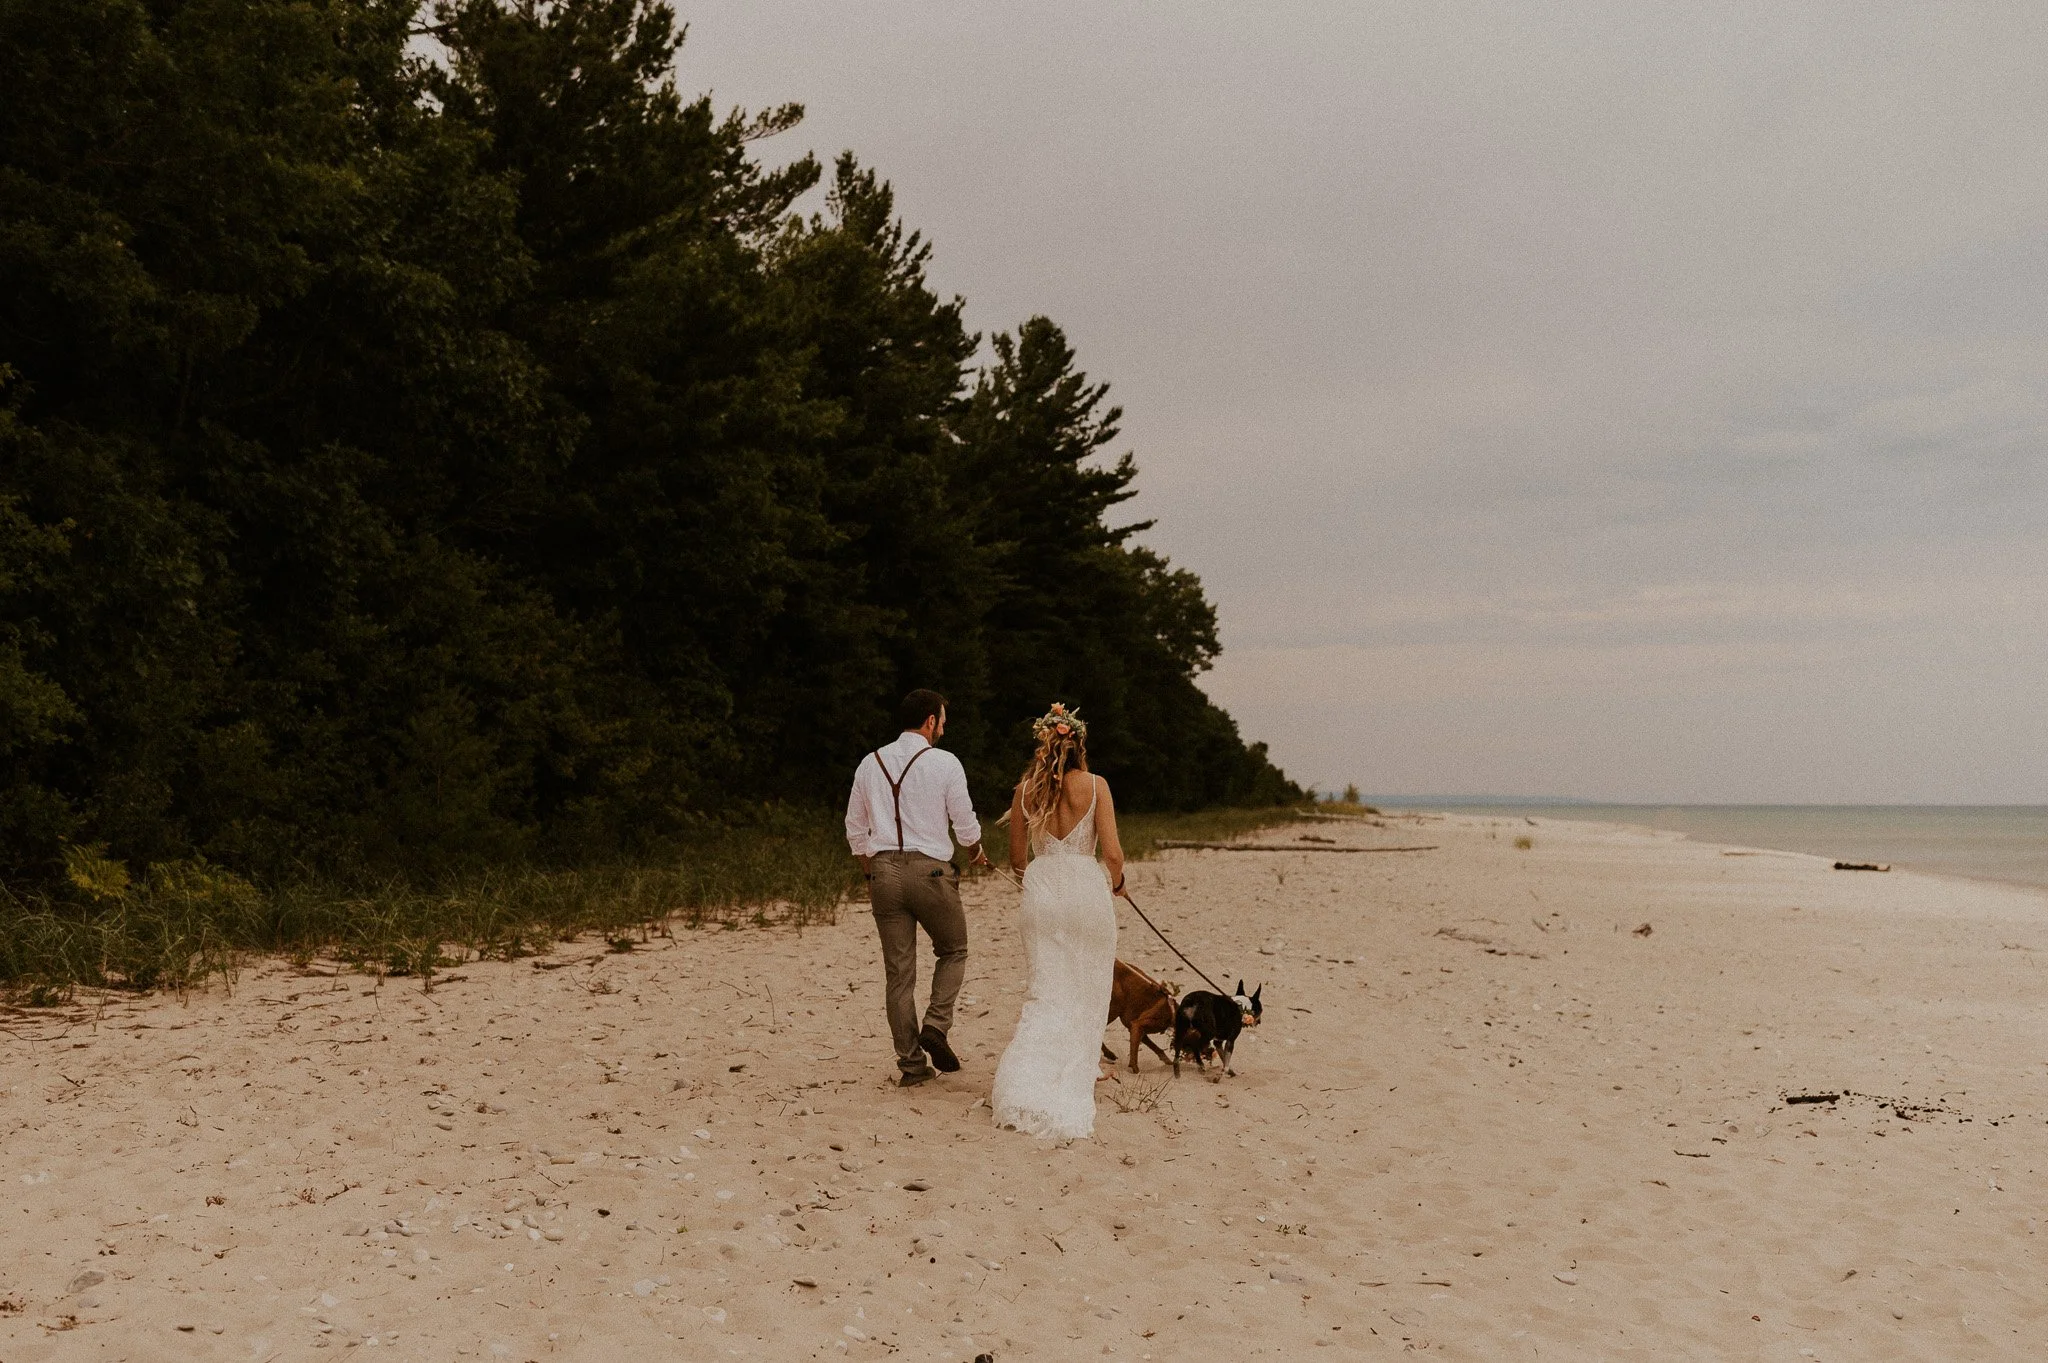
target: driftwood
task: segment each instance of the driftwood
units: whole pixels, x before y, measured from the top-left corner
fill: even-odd
[[[1438,850],[1438,845],[1390,847],[1357,847],[1316,844],[1253,844],[1161,839],[1156,841],[1154,846],[1161,849],[1179,849],[1251,852],[1311,852],[1366,853],[1414,852]]]

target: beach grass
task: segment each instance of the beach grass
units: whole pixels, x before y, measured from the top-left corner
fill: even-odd
[[[134,870],[89,850],[73,849],[64,895],[0,892],[0,987],[20,1005],[64,1002],[77,988],[182,989],[232,975],[250,956],[271,954],[305,965],[318,959],[373,974],[423,978],[466,959],[535,956],[577,937],[600,936],[616,951],[673,931],[828,924],[864,892],[835,813],[785,810],[745,827],[711,827],[645,858],[570,867],[488,866],[432,879],[311,877],[262,886],[196,860]],[[1293,817],[1283,808],[1122,815],[1121,831],[1129,860],[1148,858],[1162,839],[1217,839],[1240,835]],[[1000,865],[1008,853],[1004,829],[990,826],[987,851]]]

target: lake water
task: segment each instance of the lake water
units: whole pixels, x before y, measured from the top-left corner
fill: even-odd
[[[1475,804],[1404,801],[1380,806],[1467,814],[1525,816],[1629,824],[1681,832],[1699,841],[1809,853],[1842,860],[1887,863],[1906,869],[2048,887],[2048,806],[1730,806],[1551,804]]]

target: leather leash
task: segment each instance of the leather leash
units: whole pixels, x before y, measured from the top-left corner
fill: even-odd
[[[1143,911],[1126,890],[1119,892],[1119,896],[1125,900],[1152,931],[1181,960],[1217,992],[1227,998],[1235,997],[1218,984],[1186,957]]]
[[[1225,989],[1194,964],[1164,933],[1145,913],[1125,889],[1112,892],[1122,899],[1132,908],[1151,931],[1185,964],[1216,992],[1227,998],[1235,997],[1230,991]],[[1021,889],[1022,880],[1007,867],[993,867]]]

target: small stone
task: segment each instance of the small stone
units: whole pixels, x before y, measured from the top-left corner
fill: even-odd
[[[179,1324],[174,1327],[180,1332],[191,1333],[196,1331],[196,1325],[192,1324]]]
[[[1894,1308],[1890,1311],[1894,1319],[1902,1321],[1905,1317],[1905,1313],[1901,1309]]]
[[[543,1239],[552,1242],[563,1242],[566,1238],[565,1232],[558,1228],[551,1228],[543,1232]]]
[[[795,1285],[806,1288],[813,1288],[817,1287],[817,1282],[815,1278],[807,1276],[800,1276],[792,1280]]]
[[[865,1341],[868,1337],[866,1333],[857,1327],[849,1324],[843,1327],[843,1334],[856,1341]]]
[[[727,1318],[727,1313],[725,1309],[720,1307],[705,1307],[702,1311],[706,1318],[715,1324],[723,1324]]]
[[[1578,1275],[1574,1272],[1555,1272],[1552,1276],[1561,1283],[1567,1285],[1577,1285],[1579,1281]]]
[[[435,1122],[435,1126],[440,1129],[446,1131],[452,1131],[454,1127],[453,1123],[445,1120]]]
[[[659,1286],[651,1279],[644,1279],[635,1282],[632,1287],[635,1294],[642,1297],[652,1294]]]
[[[107,1273],[94,1267],[79,1272],[69,1283],[66,1290],[68,1294],[77,1294],[106,1281]]]
[[[859,1172],[864,1166],[860,1160],[850,1158],[839,1161],[839,1166],[842,1171],[849,1172]]]
[[[904,1183],[902,1187],[905,1191],[920,1192],[930,1190],[931,1185],[927,1181],[920,1179],[914,1179]]]
[[[367,1223],[358,1221],[350,1223],[344,1228],[342,1233],[346,1236],[359,1238],[369,1235],[372,1229]]]

